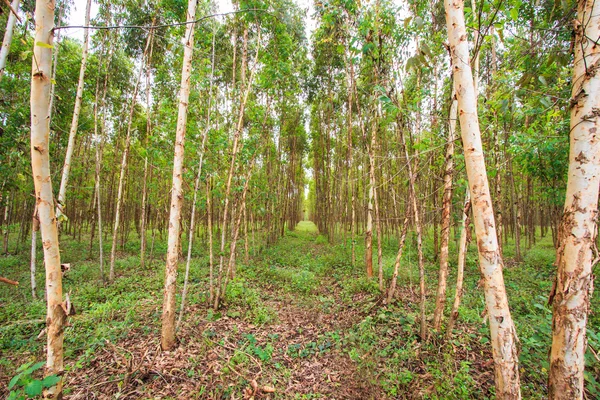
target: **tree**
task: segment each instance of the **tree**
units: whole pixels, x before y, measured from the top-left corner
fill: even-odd
[[[481,139],[477,109],[477,99],[473,82],[473,75],[469,61],[468,41],[464,17],[464,0],[444,0],[453,75],[456,89],[458,108],[465,160],[472,202],[474,224],[479,253],[479,259],[490,328],[492,349],[494,361],[496,389],[498,398],[507,399],[521,399],[520,389],[516,333],[509,309],[502,271],[503,265],[495,228],[494,216]]]
[[[161,346],[163,350],[172,350],[177,344],[175,333],[176,299],[176,288],[177,268],[179,256],[181,211],[183,200],[183,176],[184,145],[185,139],[192,64],[192,58],[194,43],[194,23],[197,0],[189,0],[186,18],[187,23],[185,35],[185,44],[179,100],[177,127],[175,142],[173,173],[171,195],[171,203],[169,221],[167,258],[165,270],[165,284],[162,321]]]
[[[84,29],[84,40],[82,56],[76,95],[71,125],[68,142],[58,196],[58,204],[56,212],[60,219],[62,212],[61,208],[65,205],[67,187],[71,166],[71,161],[73,154],[75,142],[75,138],[78,128],[79,118],[82,100],[84,85],[84,80],[87,62],[89,45],[89,29]],[[86,7],[85,26],[89,26],[91,6],[91,0],[87,0]]]
[[[50,169],[49,150],[50,116],[48,105],[49,101],[54,19],[54,0],[37,0],[35,12],[36,30],[32,64],[31,91],[31,157],[33,178],[35,187],[36,205],[40,224],[46,274],[47,314],[47,352],[46,375],[63,374],[63,331],[67,316],[62,299],[62,277],[56,218],[54,212],[54,201]],[[60,398],[62,390],[62,379],[55,386],[49,389],[44,396],[48,398]]]
[[[598,141],[598,130],[600,126],[600,78],[594,71],[600,61],[597,40],[600,34],[600,3],[587,0],[579,0],[577,10],[577,17],[574,21],[574,57],[571,100],[570,141],[570,152],[566,198],[558,237],[559,243],[556,262],[557,274],[549,300],[553,307],[552,330],[552,346],[550,356],[549,399],[584,399],[584,371],[586,346],[586,327],[593,287],[592,267],[598,262],[596,246],[598,203],[600,179],[600,147]]]
[[[1,80],[5,70],[7,60],[11,45],[14,28],[17,18],[18,18],[17,13],[19,8],[20,0],[13,0],[12,4],[10,4],[9,14],[6,29],[5,31],[1,49],[0,50],[0,80]]]

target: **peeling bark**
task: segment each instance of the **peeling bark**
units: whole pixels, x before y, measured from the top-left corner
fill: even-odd
[[[584,399],[584,378],[585,354],[587,345],[586,327],[593,287],[593,276],[592,269],[598,260],[596,247],[598,203],[600,179],[600,146],[598,134],[600,111],[600,76],[596,75],[600,60],[599,44],[594,41],[600,34],[600,2],[580,0],[574,26],[575,36],[571,119],[570,124],[570,155],[566,197],[563,215],[558,235],[559,245],[557,252],[557,274],[550,300],[553,306],[552,335],[552,346],[550,356],[549,399]]]
[[[61,306],[62,300],[62,278],[57,226],[54,210],[54,203],[48,150],[49,146],[50,121],[49,102],[51,81],[50,77],[52,54],[54,15],[54,0],[37,0],[35,13],[36,17],[36,28],[35,43],[41,43],[46,45],[35,45],[33,51],[31,90],[31,159],[37,209],[43,246],[46,275],[47,315],[47,348],[46,375],[63,375],[63,332],[66,316]],[[55,399],[61,397],[63,379],[55,386],[45,391],[44,397]]]
[[[518,363],[517,338],[507,299],[502,270],[503,264],[499,250],[490,191],[483,152],[477,110],[477,97],[473,82],[473,74],[469,60],[469,54],[464,14],[464,0],[444,0],[453,74],[458,103],[458,108],[467,174],[473,207],[474,223],[479,253],[479,258],[486,304],[489,315],[491,340],[495,371],[495,378],[497,398],[506,399],[521,399]]]

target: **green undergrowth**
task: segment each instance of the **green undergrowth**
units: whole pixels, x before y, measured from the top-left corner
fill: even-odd
[[[351,238],[332,240],[319,234],[313,223],[303,222],[272,246],[263,248],[259,243],[250,249],[250,258],[246,261],[241,243],[236,276],[228,285],[223,308],[215,311],[208,308],[208,257],[200,246],[196,245],[190,271],[190,286],[187,302],[190,311],[183,321],[191,326],[233,320],[251,326],[254,331],[228,332],[237,338],[226,375],[237,382],[231,387],[205,387],[209,396],[240,395],[248,383],[231,371],[256,369],[256,361],[273,384],[284,384],[295,371],[282,360],[316,360],[332,356],[345,357],[361,379],[383,398],[420,398],[431,399],[494,398],[489,329],[485,320],[483,291],[480,287],[476,248],[472,243],[467,257],[464,295],[459,312],[459,321],[450,341],[444,341],[445,327],[426,341],[419,339],[419,289],[416,238],[412,232],[408,235],[398,277],[398,296],[392,304],[383,307],[377,278],[367,279],[364,272],[364,247],[362,238],[356,238],[356,260],[353,266]],[[153,259],[142,269],[139,263],[139,240],[133,240],[120,250],[115,270],[116,278],[113,283],[102,283],[96,249],[89,260],[89,237],[80,243],[67,236],[61,240],[63,260],[71,263],[71,269],[64,277],[64,293],[68,293],[76,311],[65,331],[65,356],[69,370],[85,369],[107,345],[107,341],[118,343],[134,332],[141,337],[159,337],[162,301],[165,238],[156,240]],[[523,244],[523,262],[514,262],[515,249],[512,240],[504,244],[506,285],[512,314],[520,341],[520,366],[524,399],[544,399],[547,392],[548,351],[551,343],[551,309],[546,305],[554,274],[554,250],[551,237],[544,237],[529,248]],[[44,341],[36,338],[44,326],[46,309],[43,299],[32,300],[29,287],[28,250],[22,249],[18,255],[0,256],[0,275],[21,281],[19,287],[0,285],[0,378],[9,380],[21,364],[43,360]],[[314,319],[316,326],[323,318],[335,326],[303,341],[284,343],[270,330],[285,324],[282,317],[296,309]],[[432,317],[438,267],[430,233],[424,240],[427,295],[427,316]],[[589,350],[586,355],[586,387],[591,398],[600,397],[600,363]],[[384,283],[392,278],[398,238],[385,239],[382,260]],[[450,270],[446,316],[449,312],[454,294],[457,245],[454,239],[450,244]],[[596,351],[600,350],[600,317],[592,312],[588,326],[589,345]],[[220,345],[215,341],[222,332],[208,330],[198,332],[198,337],[184,337],[183,343],[205,340],[206,351]],[[38,296],[43,297],[44,271],[38,267]],[[316,391],[296,398],[323,398]],[[185,262],[181,263],[178,285],[181,289]],[[592,310],[599,308],[598,296],[593,296]],[[374,250],[374,267],[377,272],[376,244]]]

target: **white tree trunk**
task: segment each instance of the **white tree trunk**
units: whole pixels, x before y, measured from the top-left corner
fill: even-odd
[[[57,374],[61,377],[63,370],[63,332],[66,316],[62,306],[62,278],[59,247],[49,160],[49,103],[54,17],[54,0],[37,0],[35,13],[36,31],[33,53],[31,88],[31,148],[32,170],[35,188],[36,203],[40,224],[46,274],[47,312],[47,354],[46,371],[47,375]],[[62,379],[58,384],[45,393],[46,398],[58,398],[62,390]]]
[[[575,42],[575,55],[573,68],[570,131],[570,155],[566,198],[559,236],[559,246],[557,252],[557,275],[551,298],[553,306],[553,330],[549,377],[549,399],[584,399],[584,379],[585,353],[587,345],[586,330],[594,279],[592,268],[598,260],[595,242],[597,231],[598,200],[600,180],[600,145],[598,135],[600,124],[600,77],[596,71],[600,58],[596,41],[600,34],[600,2],[588,0],[579,0],[577,17],[574,22]]]
[[[56,213],[59,218],[62,213],[61,207],[64,207],[65,203],[66,191],[69,177],[72,157],[75,145],[75,138],[78,128],[78,123],[81,107],[83,93],[85,72],[86,68],[89,45],[89,30],[84,28],[84,40],[82,54],[82,60],[80,68],[79,78],[76,95],[71,125],[69,135],[67,148],[64,163],[58,197],[58,204]],[[85,26],[89,25],[90,18],[91,0],[87,0],[86,7]]]
[[[165,270],[165,284],[162,321],[161,346],[163,350],[172,350],[177,343],[175,332],[176,296],[176,285],[178,258],[181,211],[183,200],[183,175],[184,147],[190,86],[190,81],[192,66],[192,56],[194,44],[194,24],[189,22],[195,19],[196,6],[197,0],[189,0],[188,5],[184,55],[181,82],[174,156],[174,160],[171,195],[171,201],[169,222],[167,260]]]
[[[469,54],[464,15],[464,0],[444,0],[453,74],[457,97],[466,168],[473,207],[474,223],[479,253],[479,258],[485,297],[489,318],[492,349],[495,369],[496,397],[504,399],[521,399],[520,390],[516,332],[510,312],[502,272],[503,264],[498,245],[494,217],[481,140],[477,110],[477,98],[473,82],[473,76],[469,60]]]
[[[17,17],[13,12],[9,11],[9,14],[5,33],[0,51],[0,81],[2,78],[6,65],[7,59],[11,46],[14,29],[16,23]],[[20,0],[13,0],[11,6],[14,11],[18,12]]]

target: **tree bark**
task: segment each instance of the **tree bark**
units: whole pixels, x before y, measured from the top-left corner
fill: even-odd
[[[9,12],[6,29],[0,51],[0,80],[1,80],[5,70],[6,64],[12,41],[14,27],[16,23],[17,17],[11,10]],[[20,0],[13,0],[11,7],[15,12],[18,12]]]
[[[444,188],[442,204],[440,257],[439,258],[440,265],[437,294],[433,325],[435,330],[439,331],[443,317],[446,300],[446,296],[448,269],[449,245],[451,216],[452,190],[452,183],[454,167],[453,154],[454,156],[454,141],[456,137],[457,101],[454,92],[449,116],[449,126],[448,139],[446,153],[446,163],[444,177]]]
[[[192,207],[190,221],[188,240],[188,249],[186,263],[185,275],[179,317],[177,323],[177,328],[179,328],[182,320],[185,307],[185,299],[186,299],[192,250],[195,224],[196,206],[197,198],[202,172],[202,168],[205,151],[206,142],[208,137],[208,133],[210,128],[210,118],[212,101],[212,97],[214,74],[215,42],[215,35],[213,30],[212,46],[211,69],[211,77],[208,102],[207,113],[200,150],[198,170],[195,182]]]
[[[181,209],[183,201],[183,175],[184,147],[192,65],[192,58],[194,43],[194,23],[191,23],[195,18],[197,0],[188,0],[187,23],[185,38],[185,45],[182,72],[175,145],[169,224],[167,258],[165,270],[165,283],[162,322],[161,345],[163,350],[172,350],[177,344],[175,333],[175,319],[177,266],[179,257],[179,252],[181,221]]]
[[[54,0],[37,0],[35,14],[36,32],[33,52],[31,90],[31,149],[32,171],[43,246],[46,275],[47,315],[47,348],[46,375],[56,374],[61,378],[63,371],[63,331],[66,319],[66,315],[62,307],[62,278],[57,226],[54,211],[54,201],[50,171],[49,152],[50,115],[48,106],[49,102],[54,19]],[[62,379],[56,385],[45,392],[43,397],[55,399],[61,397]]]
[[[427,335],[426,328],[427,330],[426,321],[425,309],[426,295],[425,278],[424,259],[422,241],[422,225],[420,213],[420,209],[417,197],[416,188],[416,177],[411,164],[405,137],[399,127],[402,145],[405,155],[409,177],[409,200],[411,203],[417,236],[417,245],[419,272],[420,292],[420,336],[421,340],[425,340]],[[418,154],[415,154],[415,164],[417,164]]]
[[[495,370],[496,393],[498,398],[507,399],[521,399],[519,376],[516,332],[510,312],[502,272],[503,264],[498,245],[494,217],[481,140],[477,110],[477,98],[473,82],[473,75],[469,61],[469,54],[464,15],[464,0],[444,0],[453,73],[457,96],[461,131],[465,156],[465,162],[473,207],[474,222],[478,245],[480,266],[484,288],[485,299],[489,317],[492,348]]]
[[[140,229],[140,268],[144,268],[145,266],[147,241],[146,235],[147,215],[147,202],[148,182],[149,162],[148,155],[146,152],[144,159],[144,167],[142,189],[141,216]],[[151,62],[153,50],[153,39],[154,31],[151,30],[150,35],[152,36],[146,74],[146,104],[147,118],[146,129],[145,146],[147,152],[152,131],[151,112]],[[152,20],[152,26],[155,22],[155,19]]]
[[[549,399],[584,399],[584,377],[585,355],[587,345],[586,327],[593,287],[593,267],[598,261],[595,243],[597,232],[598,199],[600,180],[600,147],[598,136],[600,125],[600,77],[595,71],[600,61],[597,39],[600,34],[600,1],[578,0],[577,17],[574,21],[575,47],[571,104],[569,168],[565,204],[559,235],[559,246],[557,252],[557,274],[550,300],[553,306],[552,337],[549,377]]]
[[[456,288],[454,300],[452,309],[448,323],[446,334],[446,340],[451,339],[453,328],[458,317],[458,310],[463,293],[464,270],[468,246],[470,239],[469,228],[470,220],[469,216],[471,207],[470,194],[469,190],[467,187],[462,213],[461,234],[460,239],[458,259]]]

